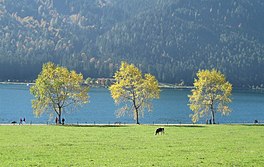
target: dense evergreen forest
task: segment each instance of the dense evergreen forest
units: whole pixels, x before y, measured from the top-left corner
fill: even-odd
[[[51,61],[82,73],[87,77],[111,77],[118,68],[122,60],[136,64],[142,71],[151,73],[157,77],[160,82],[175,83],[183,83],[187,85],[191,85],[198,69],[208,69],[215,68],[221,70],[234,86],[264,86],[264,0],[259,0],[0,0],[0,80],[35,80],[44,62]]]

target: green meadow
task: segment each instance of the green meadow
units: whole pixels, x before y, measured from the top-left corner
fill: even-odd
[[[144,167],[153,166],[161,167],[180,166],[264,166],[264,126],[230,125],[172,126],[164,126],[165,130],[165,135],[154,135],[155,129],[160,126],[141,125],[115,126],[50,126],[21,125],[7,126],[4,125],[0,127],[0,166],[63,166],[88,166],[86,167],[94,166],[98,167],[103,166],[115,167],[118,166],[127,167],[140,166]]]

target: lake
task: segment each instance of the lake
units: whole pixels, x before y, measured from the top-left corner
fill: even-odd
[[[133,118],[128,116],[117,118],[114,112],[119,108],[114,103],[109,91],[104,88],[91,88],[89,94],[90,98],[89,103],[80,107],[78,111],[67,113],[63,115],[66,123],[83,124],[105,124],[119,122],[128,124],[134,122]],[[44,114],[37,118],[33,114],[31,106],[31,101],[33,98],[29,91],[29,87],[25,84],[0,84],[0,123],[9,123],[15,120],[19,123],[19,119],[25,117],[27,123],[54,123],[54,117],[50,118],[48,114]],[[191,93],[189,89],[162,89],[160,99],[158,100],[153,100],[153,111],[149,113],[146,111],[144,117],[139,119],[140,123],[145,124],[167,124],[192,123],[189,115],[192,113],[187,105],[188,103],[188,99],[187,95]],[[234,90],[232,97],[233,102],[229,105],[233,112],[226,116],[216,115],[216,122],[223,123],[253,123],[255,119],[263,123],[264,121],[264,93],[259,91],[245,90]],[[205,118],[199,121],[198,123],[205,123]]]

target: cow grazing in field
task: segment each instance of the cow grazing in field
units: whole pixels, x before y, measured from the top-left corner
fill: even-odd
[[[157,128],[155,134],[156,135],[160,133],[160,134],[164,134],[164,128]]]

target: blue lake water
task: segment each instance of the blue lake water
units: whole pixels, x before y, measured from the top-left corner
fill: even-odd
[[[33,114],[31,106],[31,101],[34,97],[30,94],[28,85],[10,84],[0,84],[0,123],[9,123],[14,120],[18,122],[20,118],[26,118],[26,123],[54,123],[54,118],[50,118],[48,114],[44,114],[37,118]],[[117,118],[115,112],[118,108],[113,101],[108,90],[104,88],[91,88],[89,94],[90,98],[88,103],[81,107],[78,111],[67,113],[63,115],[67,123],[74,123],[105,124],[117,122],[128,123],[134,123],[133,118],[128,116]],[[144,117],[139,119],[140,123],[146,124],[161,123],[165,124],[169,123],[191,123],[191,118],[188,116],[192,113],[187,105],[188,103],[188,99],[187,95],[190,94],[190,90],[186,89],[162,89],[160,99],[153,101],[153,111],[149,113],[146,111]],[[216,115],[216,122],[223,123],[253,123],[254,120],[258,120],[263,123],[264,121],[264,92],[245,90],[234,90],[232,97],[233,102],[230,105],[232,113],[227,116]],[[199,121],[198,123],[205,123],[205,118]]]

